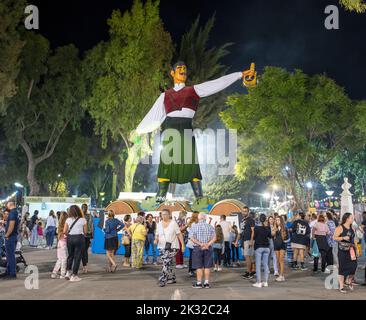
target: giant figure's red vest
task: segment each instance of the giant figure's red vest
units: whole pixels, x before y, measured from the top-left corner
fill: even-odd
[[[191,109],[196,111],[198,107],[200,98],[195,91],[193,86],[186,87],[176,92],[173,88],[166,91],[165,96],[164,102],[165,108],[167,114],[174,111],[180,111],[183,107]]]

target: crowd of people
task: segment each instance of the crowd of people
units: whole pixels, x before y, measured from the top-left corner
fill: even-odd
[[[160,287],[176,283],[175,270],[187,268],[188,275],[196,278],[193,284],[193,288],[210,288],[210,271],[220,272],[225,268],[241,267],[239,256],[240,250],[244,257],[246,271],[241,277],[246,280],[255,279],[254,287],[259,288],[268,287],[272,271],[276,282],[284,282],[286,269],[286,260],[289,265],[289,269],[305,271],[311,264],[314,273],[319,272],[326,274],[336,270],[338,274],[340,292],[344,293],[354,290],[354,286],[360,283],[355,278],[358,258],[361,254],[360,243],[365,251],[366,211],[363,215],[363,222],[357,226],[351,213],[344,213],[340,220],[333,210],[318,214],[296,213],[289,222],[286,215],[272,214],[255,214],[245,207],[238,226],[228,222],[225,215],[220,216],[220,221],[213,226],[207,222],[207,217],[205,213],[194,212],[188,217],[185,211],[181,212],[176,220],[168,209],[162,210],[158,219],[141,211],[133,221],[131,215],[125,215],[123,220],[117,219],[112,209],[106,213],[106,219],[103,227],[107,262],[107,272],[115,273],[118,267],[116,252],[121,246],[125,247],[122,268],[133,268],[138,270],[149,264],[156,265],[161,263],[161,270],[158,282]],[[82,273],[88,273],[88,250],[94,235],[93,216],[85,203],[81,208],[75,205],[71,206],[67,212],[50,212],[45,222],[39,218],[36,210],[31,218],[27,212],[20,221],[14,202],[9,202],[5,211],[0,214],[0,253],[5,250],[7,262],[7,269],[3,279],[16,279],[14,252],[17,245],[26,239],[31,247],[53,248],[56,236],[57,259],[50,277],[77,282],[82,279],[77,275],[82,264]],[[189,255],[188,265],[184,265],[184,254],[187,247]],[[40,238],[45,240],[44,246],[40,242]]]

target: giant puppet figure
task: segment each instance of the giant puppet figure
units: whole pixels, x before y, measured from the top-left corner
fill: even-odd
[[[185,63],[180,61],[176,63],[170,73],[174,81],[174,87],[162,93],[148,113],[136,129],[136,133],[139,135],[152,132],[161,127],[163,134],[162,148],[160,158],[160,162],[157,176],[158,180],[159,190],[156,197],[156,202],[164,202],[169,188],[170,183],[179,184],[191,183],[192,188],[195,196],[198,200],[203,197],[201,181],[202,177],[198,161],[194,135],[185,134],[188,132],[193,132],[192,121],[199,106],[200,99],[210,96],[223,90],[242,78],[245,86],[254,86],[256,82],[256,74],[253,63],[250,70],[230,74],[214,80],[192,86],[186,86],[187,74],[187,67]],[[178,146],[179,155],[176,157],[172,154],[176,149],[172,148],[170,144]],[[164,134],[169,131],[179,133],[179,138],[173,134]],[[167,158],[175,160],[166,162]]]

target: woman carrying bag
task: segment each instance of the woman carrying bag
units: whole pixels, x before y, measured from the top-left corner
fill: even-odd
[[[86,221],[80,208],[76,205],[72,205],[69,210],[69,218],[66,220],[64,228],[64,233],[67,237],[67,247],[68,251],[67,264],[67,272],[65,278],[66,280],[70,280],[70,282],[77,282],[81,280],[77,275],[80,265],[82,257],[82,252],[84,245],[85,239],[84,234],[85,236],[87,230]]]
[[[177,223],[171,219],[170,211],[165,208],[162,212],[162,221],[158,224],[156,237],[155,242],[158,246],[158,247],[163,264],[161,273],[159,279],[159,286],[163,287],[167,284],[172,284],[176,283],[175,271],[173,268],[173,259],[175,258],[176,254],[180,247],[179,244],[180,243],[182,252],[186,251],[185,250],[185,246],[182,234],[179,227]]]

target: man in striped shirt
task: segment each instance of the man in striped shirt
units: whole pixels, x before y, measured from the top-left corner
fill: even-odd
[[[197,270],[197,282],[192,286],[195,288],[210,288],[209,281],[210,274],[210,270],[213,266],[213,250],[212,245],[216,240],[216,236],[214,227],[207,223],[206,220],[207,215],[204,213],[200,213],[198,217],[199,221],[198,223],[192,225],[192,227],[189,233],[189,239],[193,242],[194,246],[192,256],[192,267]],[[205,275],[205,282],[202,284],[203,274]]]

